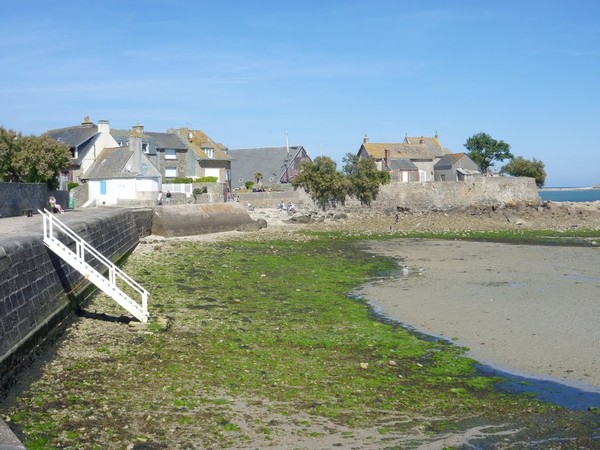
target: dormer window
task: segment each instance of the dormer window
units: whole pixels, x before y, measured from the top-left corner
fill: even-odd
[[[214,149],[212,148],[205,148],[203,149],[205,153],[208,158],[214,158]]]
[[[149,153],[149,143],[142,143],[142,152],[145,153]]]

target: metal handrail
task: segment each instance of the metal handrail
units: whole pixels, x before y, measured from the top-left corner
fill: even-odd
[[[54,230],[56,228],[74,241],[76,245],[76,250],[75,255],[80,263],[87,263],[85,257],[87,253],[105,266],[108,271],[108,275],[107,279],[113,287],[118,288],[116,282],[118,278],[122,280],[141,295],[143,312],[147,317],[147,307],[149,292],[108,259],[104,256],[67,226],[59,220],[49,211],[45,209],[41,212],[38,208],[38,212],[44,217],[43,225],[44,233],[44,238],[52,239]]]

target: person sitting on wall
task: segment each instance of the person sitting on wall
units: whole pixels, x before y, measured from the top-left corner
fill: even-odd
[[[50,208],[51,212],[55,212],[57,211],[62,214],[64,213],[64,211],[60,204],[58,204],[55,197],[54,196],[50,196],[49,199]]]

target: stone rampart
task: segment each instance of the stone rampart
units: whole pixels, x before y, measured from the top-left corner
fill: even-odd
[[[34,350],[39,343],[51,335],[61,321],[83,298],[85,293],[89,291],[89,284],[80,274],[45,247],[43,242],[42,221],[39,215],[27,221],[27,229],[19,230],[4,234],[0,239],[0,342],[0,397],[15,373],[35,358]],[[120,260],[135,248],[141,236],[148,234],[151,228],[152,210],[100,209],[76,214],[68,213],[60,216],[69,227],[113,262]]]
[[[447,181],[416,183],[403,183],[395,182],[382,186],[376,200],[372,204],[371,208],[376,212],[389,212],[396,209],[419,212],[461,210],[471,208],[487,209],[492,208],[500,208],[521,203],[526,204],[537,204],[541,202],[534,179],[521,177],[480,177],[467,182],[459,181],[455,182]],[[347,207],[358,207],[358,202],[354,200],[347,202]]]
[[[460,210],[470,208],[498,208],[517,203],[538,204],[540,200],[534,178],[516,177],[481,177],[468,181],[440,181],[420,183],[416,182],[407,183],[397,182],[392,182],[381,187],[377,199],[372,203],[371,208],[374,212],[389,212],[397,207],[416,212]],[[281,201],[294,203],[299,209],[316,208],[315,204],[301,187],[295,191],[290,187],[282,191],[262,192],[246,192],[241,190],[236,192],[242,204],[251,203],[254,207],[265,208],[273,208]],[[356,199],[347,198],[346,207],[352,209],[361,206]]]

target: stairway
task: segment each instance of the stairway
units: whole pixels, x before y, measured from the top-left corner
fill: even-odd
[[[149,294],[146,290],[69,228],[49,211],[45,209],[37,211],[43,216],[44,241],[45,245],[84,276],[97,287],[114,300],[142,323],[148,322],[149,316],[147,306]],[[55,236],[61,233],[75,242],[75,253]],[[125,289],[140,296],[141,304],[135,301],[116,284],[121,284]],[[105,276],[93,267],[89,262],[97,262],[100,267],[104,268],[107,276]]]

